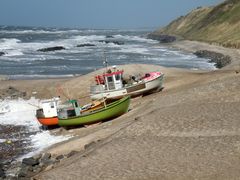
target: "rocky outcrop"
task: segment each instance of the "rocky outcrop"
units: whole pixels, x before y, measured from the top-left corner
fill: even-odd
[[[106,35],[106,38],[115,38],[111,35]]]
[[[5,173],[3,168],[1,164],[0,165],[0,179],[3,178],[5,178]]]
[[[55,167],[54,166],[64,159],[71,157],[79,152],[77,151],[72,151],[69,153],[64,155],[52,156],[52,154],[48,153],[39,154],[35,156],[27,158],[24,158],[20,164],[19,165],[18,171],[16,175],[16,178],[28,178],[32,177],[42,171],[46,171],[51,169]]]
[[[43,171],[47,171],[56,167],[59,163],[65,159],[72,157],[81,152],[73,150],[69,152],[70,153],[55,155],[50,153],[46,153],[38,154],[32,157],[26,158],[25,158],[20,162],[16,163],[14,167],[10,167],[7,171],[11,172],[11,178],[20,179],[29,179],[34,176]],[[94,142],[90,142],[84,146],[84,150],[90,150],[88,149],[93,148],[96,146],[97,142],[93,141]],[[6,175],[0,164],[0,177],[6,177]],[[14,169],[15,171],[12,170]],[[14,173],[14,178],[13,176]],[[8,174],[7,177],[8,179]]]
[[[51,47],[39,49],[37,51],[43,52],[56,51],[63,50],[66,48],[62,46],[54,46],[56,47]]]
[[[75,47],[89,47],[96,46],[94,44],[86,43],[84,44],[80,44]]]
[[[0,50],[0,56],[6,55],[5,54],[5,52],[1,52]]]
[[[160,42],[161,43],[170,43],[176,41],[176,37],[174,36],[166,35],[162,35],[158,34],[160,35],[156,34],[148,34],[147,38],[150,39],[156,40]]]
[[[103,40],[99,40],[99,42],[108,44],[111,43],[118,45],[123,45],[125,43],[121,41],[115,41]]]
[[[229,56],[224,55],[220,53],[215,52],[206,50],[199,50],[194,53],[195,55],[201,58],[207,58],[211,60],[208,62],[213,62],[217,68],[221,68],[231,63],[231,57]]]

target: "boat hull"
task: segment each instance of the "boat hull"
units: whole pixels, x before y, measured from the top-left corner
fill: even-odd
[[[162,89],[163,79],[163,74],[161,74],[161,75],[151,80],[139,83],[133,84],[133,85],[122,88],[121,89],[113,90],[98,92],[90,95],[91,99],[93,100],[102,99],[103,97],[107,99],[119,99],[123,97],[124,96],[129,96],[134,97],[145,94],[146,93],[150,93],[159,89]]]
[[[127,112],[129,107],[130,101],[130,97],[126,97],[107,105],[107,106],[103,108],[89,113],[83,114],[79,116],[66,119],[59,119],[59,120],[58,124],[61,126],[72,126],[88,124],[95,123],[101,121],[108,120],[119,116]]]
[[[46,118],[44,117],[40,118],[41,117],[37,118],[40,123],[45,126],[51,126],[58,125],[58,117],[52,117]]]

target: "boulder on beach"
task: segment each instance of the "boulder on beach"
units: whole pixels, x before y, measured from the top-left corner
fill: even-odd
[[[231,63],[231,57],[226,55],[223,55],[223,54],[212,51],[204,50],[199,50],[194,53],[197,57],[203,58],[207,58],[211,60],[208,62],[213,62],[217,68],[221,68]]]
[[[53,46],[55,47],[51,47],[39,49],[37,51],[45,52],[54,51],[64,50],[66,48],[62,46]]]

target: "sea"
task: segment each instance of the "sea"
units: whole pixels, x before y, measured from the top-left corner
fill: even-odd
[[[85,74],[103,67],[103,62],[106,58],[109,65],[119,65],[135,63],[152,64],[168,67],[173,67],[197,70],[210,70],[215,69],[214,63],[209,63],[209,59],[198,58],[193,54],[170,48],[156,41],[147,38],[147,34],[155,30],[150,28],[138,29],[105,29],[53,28],[31,27],[0,26],[0,52],[4,53],[0,58],[0,74],[6,75],[11,79],[28,79],[68,77]],[[53,135],[50,131],[46,131],[42,130],[35,117],[36,106],[40,100],[33,97],[29,100],[17,99],[0,99],[0,153],[18,149],[20,153],[16,152],[12,157],[12,160],[24,157],[27,155],[36,153],[49,146],[58,142],[66,140],[71,137]],[[58,51],[53,51],[43,52],[37,50],[45,48],[55,47],[60,45],[65,49]],[[6,156],[0,156],[0,160],[6,160]]]

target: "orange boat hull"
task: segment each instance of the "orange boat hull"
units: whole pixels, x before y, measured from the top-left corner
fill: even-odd
[[[48,118],[37,118],[39,122],[43,125],[48,126],[54,125],[58,125],[58,117],[52,117]]]

